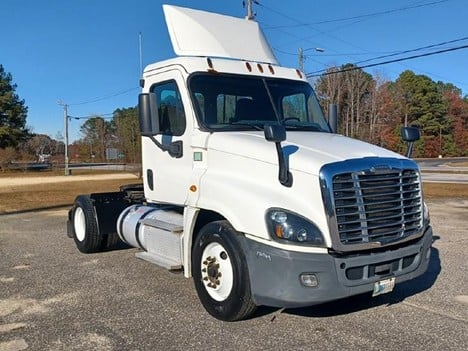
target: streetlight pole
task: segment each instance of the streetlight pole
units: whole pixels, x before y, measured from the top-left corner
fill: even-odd
[[[301,46],[298,50],[298,67],[300,71],[304,71],[304,62],[306,58],[305,54],[304,56],[304,51],[313,50],[321,53],[325,51],[323,48],[318,47],[303,49]]]
[[[68,105],[59,100],[57,104],[63,106],[64,110],[64,118],[65,138],[64,142],[65,146],[65,153],[64,157],[65,169],[65,176],[66,176],[70,175],[69,171],[69,167],[68,146]]]

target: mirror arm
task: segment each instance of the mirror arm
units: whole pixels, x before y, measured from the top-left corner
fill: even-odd
[[[286,131],[284,125],[274,124],[264,124],[264,134],[266,140],[275,143],[278,158],[279,172],[278,179],[282,185],[287,187],[291,187],[293,182],[293,178],[286,160],[284,156],[283,151],[281,145],[281,141],[286,140]]]
[[[411,158],[411,156],[413,149],[414,142],[408,142],[408,148],[405,156],[408,158]]]
[[[279,174],[278,178],[280,182],[283,186],[290,187],[292,186],[293,179],[292,175],[289,170],[285,160],[282,148],[280,142],[275,142],[278,158],[279,170]]]
[[[183,155],[183,150],[182,146],[183,144],[181,140],[176,141],[169,144],[170,145],[165,145],[161,143],[152,135],[148,135],[148,136],[155,145],[159,148],[164,151],[167,151],[171,157],[176,158],[181,158]]]

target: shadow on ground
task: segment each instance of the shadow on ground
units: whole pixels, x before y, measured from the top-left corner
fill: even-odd
[[[434,284],[441,271],[441,263],[438,250],[432,247],[430,260],[428,270],[421,276],[415,279],[405,282],[396,285],[392,293],[378,296],[373,298],[370,293],[358,295],[343,299],[318,305],[303,308],[285,309],[281,309],[262,306],[257,311],[253,318],[261,317],[265,315],[272,314],[272,322],[280,312],[299,316],[320,318],[321,317],[328,317],[344,315],[384,305],[390,305],[399,303],[412,296],[418,294],[431,288]],[[434,241],[440,238],[434,235]]]

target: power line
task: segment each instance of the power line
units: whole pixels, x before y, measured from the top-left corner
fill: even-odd
[[[309,26],[309,27],[319,34],[321,34],[328,37],[332,39],[343,43],[365,51],[365,49],[359,47],[351,43],[341,39],[328,33],[313,27],[312,25],[308,24],[306,25]],[[299,24],[304,24],[299,20],[297,19],[287,15],[281,12],[266,6],[261,3],[258,3],[258,5],[270,11]],[[311,42],[309,38],[301,38],[296,35],[290,33],[281,29],[278,30],[290,36],[295,38],[299,42],[306,40],[305,41]],[[318,62],[319,63],[325,66],[326,66],[324,63]]]
[[[132,91],[140,89],[139,87],[132,87],[134,88],[127,89],[113,94],[107,95],[100,97],[95,98],[85,101],[77,103],[69,104],[67,105],[71,106],[75,106],[88,104],[98,102],[104,100],[121,95],[128,93]]]
[[[334,36],[330,34],[330,31],[325,32],[313,27],[312,24],[318,24],[325,22],[335,22],[360,18],[360,20],[347,25],[351,25],[363,21],[367,17],[395,12],[399,12],[422,7],[430,6],[449,1],[451,0],[441,0],[439,1],[434,1],[427,3],[420,1],[415,4],[404,7],[378,12],[361,15],[357,16],[342,18],[331,20],[318,22],[310,24],[304,22],[261,4],[258,5],[281,16],[297,23],[299,25],[293,27],[303,26],[308,26],[317,33],[314,35],[321,34],[330,38],[367,52],[368,51],[358,46]],[[351,56],[356,55],[362,55],[360,54],[341,54],[339,53],[335,56],[349,56],[352,62]],[[297,36],[280,29],[277,29],[282,32],[291,36],[297,39]],[[294,26],[282,26],[272,27],[270,26],[265,29],[273,29],[285,27],[292,27]],[[299,41],[306,41],[310,42],[310,36],[299,39]],[[390,53],[389,57],[404,53],[403,51],[399,53]],[[279,51],[284,54],[291,55],[293,54],[283,51]],[[314,61],[320,64],[325,66],[323,62]],[[322,56],[332,56],[331,54]],[[363,60],[367,62],[372,60]],[[330,51],[335,51],[333,50],[327,49]]]
[[[293,21],[300,25],[307,25],[316,32],[319,33],[346,44],[364,51],[368,51],[358,46],[346,41],[336,37],[326,32],[319,30],[315,28],[310,24],[305,23],[297,19],[259,3],[258,5],[263,7],[268,10],[277,14],[283,17]],[[387,13],[408,10],[413,8],[429,6],[434,5],[445,2],[449,1],[451,0],[442,0],[440,1],[434,1],[429,3],[425,3],[421,4],[422,0],[414,5],[410,5],[405,7],[386,11],[381,11]],[[401,52],[391,53],[390,52],[388,57],[400,55],[406,52],[404,51]],[[280,31],[293,37],[297,39],[299,37],[280,29]],[[360,54],[339,54],[339,53],[335,56],[345,56],[362,55]],[[325,69],[314,72],[308,74],[312,76],[318,76],[311,74],[317,73],[321,73],[326,71]],[[291,55],[297,55],[285,51],[281,51],[275,48],[275,49],[284,54]],[[357,63],[361,63],[376,60],[377,58],[372,59],[360,61]],[[305,40],[310,42],[309,37],[298,39],[301,41]],[[405,59],[392,61],[393,62],[397,62],[407,60],[407,58],[403,58]],[[360,17],[369,16],[374,14],[368,14],[357,16]],[[271,29],[278,28],[284,26],[280,26],[276,27],[270,27],[265,29]],[[321,62],[314,60],[315,62],[325,66],[325,64]],[[386,63],[380,63],[370,66],[377,66]],[[364,20],[362,19],[358,21],[350,24],[358,23]],[[414,51],[425,49],[423,48],[413,49]],[[345,18],[346,19],[352,19],[355,17]],[[331,54],[322,56],[332,56]],[[447,51],[451,51],[450,47]],[[457,41],[464,39],[454,40]],[[408,52],[412,52],[409,49]],[[384,58],[385,54],[384,56],[379,58]],[[362,67],[368,67],[367,65]],[[413,57],[415,58],[419,56]]]
[[[447,52],[459,50],[463,49],[468,48],[468,45],[465,45],[456,47],[440,50],[428,53],[411,56],[392,60],[360,66],[356,66],[344,69],[331,72],[327,72],[322,70],[306,74],[306,78],[319,77],[325,75],[329,75],[338,73],[342,73],[355,70],[372,67],[393,63],[398,62],[414,59],[422,57],[430,56]]]
[[[384,58],[401,55],[402,54],[424,50],[436,47],[461,41],[468,40],[468,37],[465,37],[457,39],[441,42],[442,43],[433,44],[413,49],[405,50],[397,50],[385,52],[379,52],[384,55],[360,61],[354,63],[358,64],[379,59]],[[332,56],[352,56],[367,55],[373,52],[356,52],[354,53],[349,53],[329,54],[323,53],[319,55],[323,57]],[[293,53],[289,52],[273,47],[274,50],[284,54],[293,56],[297,56],[297,53]],[[303,49],[303,51],[314,49],[314,47],[310,48]],[[309,54],[304,56],[310,56]]]
[[[267,29],[273,29],[286,28],[316,25],[346,21],[350,20],[374,17],[381,15],[404,11],[412,9],[430,6],[442,3],[449,1],[450,0],[438,0],[440,1],[435,1],[428,3],[426,3],[398,8],[377,12],[359,15],[350,17],[346,17],[328,20],[310,23],[300,23],[293,25],[286,25],[270,27]],[[285,16],[290,19],[292,18]]]
[[[97,114],[85,116],[74,116],[68,115],[69,118],[77,120],[87,120],[95,118],[108,119],[112,119],[114,114],[113,112],[111,113],[101,114]],[[104,116],[110,116],[108,117],[102,117]]]
[[[381,56],[356,62],[355,64],[358,64],[367,62],[375,60],[399,55],[408,53],[413,52],[424,50],[448,44],[466,40],[468,39],[468,37],[463,37],[465,38],[461,38],[443,42],[442,43],[434,44],[414,49],[401,51],[386,55]]]

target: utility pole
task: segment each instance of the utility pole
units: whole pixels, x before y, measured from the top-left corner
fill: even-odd
[[[443,125],[439,124],[439,158],[443,157],[442,156],[442,126]]]
[[[300,46],[298,53],[298,67],[301,72],[303,71],[304,67],[304,55],[303,50]]]
[[[70,175],[69,171],[69,167],[68,146],[68,105],[59,100],[58,102],[57,100],[58,105],[63,106],[64,110],[64,119],[65,137],[64,141],[65,151],[64,159],[65,169],[65,176],[66,176]]]
[[[254,20],[254,16],[252,8],[252,4],[253,0],[247,0],[247,14],[246,19],[249,20]]]
[[[304,49],[301,46],[298,50],[298,69],[303,72],[304,70],[304,62],[306,58],[306,56],[304,56],[304,51],[313,50],[321,53],[325,51],[323,48],[317,47],[310,48]]]

